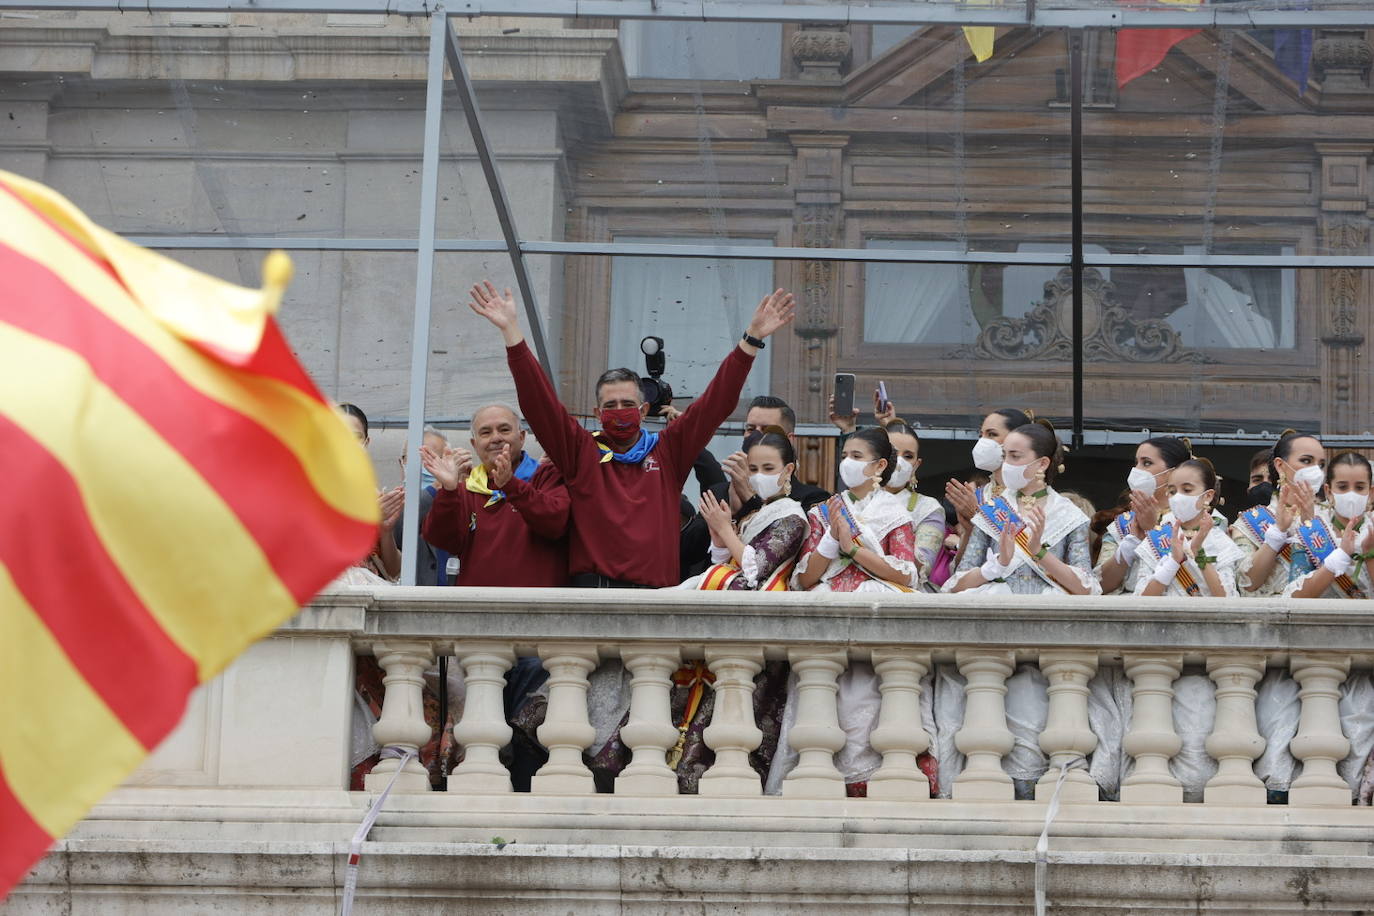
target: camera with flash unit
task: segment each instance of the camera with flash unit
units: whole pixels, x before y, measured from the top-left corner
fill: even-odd
[[[641,377],[640,383],[642,398],[649,406],[649,416],[659,416],[662,408],[671,404],[673,397],[672,386],[661,378],[667,365],[663,339],[656,336],[646,336],[641,341],[640,347],[645,357],[647,377]]]

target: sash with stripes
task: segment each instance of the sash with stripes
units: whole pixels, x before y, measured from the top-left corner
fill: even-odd
[[[1150,545],[1157,563],[1171,555],[1173,528],[1172,523],[1164,523],[1147,533],[1147,541]],[[1175,577],[1175,581],[1191,596],[1201,595],[1201,588],[1185,566],[1181,565]]]
[[[1330,555],[1337,546],[1338,541],[1326,526],[1324,521],[1319,517],[1314,517],[1311,521],[1300,525],[1298,529],[1298,537],[1304,549],[1311,559],[1314,567],[1320,567],[1326,557]],[[1348,574],[1335,577],[1335,583],[1348,598],[1366,598],[1365,593]]]
[[[1129,527],[1134,518],[1134,511],[1128,511],[1120,514],[1115,518],[1114,523],[1119,541],[1129,535]]]
[[[1255,506],[1239,515],[1237,520],[1243,523],[1247,531],[1258,544],[1263,546],[1265,534],[1270,527],[1276,524],[1276,519],[1272,512],[1266,506]],[[1286,562],[1291,562],[1292,554],[1291,545],[1287,544],[1279,551],[1279,556]]]
[[[715,564],[705,571],[696,588],[698,590],[726,590],[740,573],[740,569],[731,563]],[[795,566],[795,560],[791,560],[779,566],[766,582],[760,585],[757,591],[785,591],[789,580]]]
[[[979,502],[979,509],[985,520],[1000,534],[1008,523],[1021,526],[1021,519],[1002,496],[992,497],[990,502]],[[1038,547],[1032,548],[1024,528],[1022,526],[1013,539],[1025,555],[1025,562],[1046,582],[1061,591],[1065,590],[1050,575],[1035,557]]]

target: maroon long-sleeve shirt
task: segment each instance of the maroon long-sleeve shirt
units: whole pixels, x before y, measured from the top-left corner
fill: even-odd
[[[529,482],[513,477],[502,489],[507,498],[487,507],[488,495],[469,492],[463,482],[454,491],[439,488],[422,527],[422,536],[428,543],[461,559],[457,586],[520,586],[551,587],[567,585],[568,566],[566,534],[570,511],[570,498],[561,473],[552,463],[542,462]]]
[[[754,358],[734,346],[703,393],[662,434],[654,450],[640,463],[604,462],[593,436],[565,411],[552,385],[525,342],[507,349],[508,363],[515,382],[521,410],[542,447],[564,475],[571,501],[571,538],[569,546],[569,570],[574,575],[587,572],[654,587],[677,585],[679,564],[680,495],[697,456],[736,407]]]

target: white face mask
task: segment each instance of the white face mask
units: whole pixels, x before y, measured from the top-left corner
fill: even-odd
[[[852,489],[862,486],[870,479],[870,475],[866,474],[865,470],[871,462],[865,462],[854,458],[846,457],[841,462],[839,470],[841,479],[847,488]]]
[[[755,491],[765,502],[782,491],[782,479],[781,475],[764,474],[760,473],[749,476],[750,484]]]
[[[996,441],[986,437],[977,439],[972,449],[973,462],[976,468],[990,473],[998,469],[1003,461],[1003,447]]]
[[[1140,468],[1132,468],[1127,476],[1128,489],[1152,493],[1156,488],[1156,475]]]
[[[1314,465],[1302,468],[1295,473],[1294,477],[1296,481],[1307,485],[1313,493],[1318,492],[1325,482],[1325,470]]]
[[[1019,492],[1029,484],[1032,478],[1031,469],[1034,462],[1024,465],[1014,465],[1007,463],[1001,464],[1002,479],[1004,484],[1009,490]]]
[[[889,480],[887,487],[896,488],[904,487],[910,480],[913,474],[914,470],[913,464],[903,457],[899,456],[897,460],[897,464]]]
[[[1362,515],[1368,507],[1368,494],[1351,491],[1347,492],[1334,494],[1333,499],[1334,507],[1337,514],[1346,519],[1353,519]]]
[[[1194,519],[1201,512],[1200,499],[1197,495],[1177,493],[1169,498],[1170,510],[1178,522],[1186,524]]]

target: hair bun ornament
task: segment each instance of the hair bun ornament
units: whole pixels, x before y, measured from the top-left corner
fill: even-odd
[[[765,427],[760,431],[764,434],[776,434],[786,437],[788,434],[786,430],[780,426],[776,425],[770,425]]]
[[[1062,475],[1065,471],[1065,465],[1061,463],[1057,467],[1056,474]]]
[[[1218,498],[1217,505],[1220,506],[1225,506],[1226,502],[1224,496]]]
[[[1191,438],[1187,436],[1180,436],[1179,441],[1185,446],[1190,458],[1195,457]]]
[[[1022,412],[1034,423],[1037,419],[1034,410],[1030,408],[1026,408]]]

